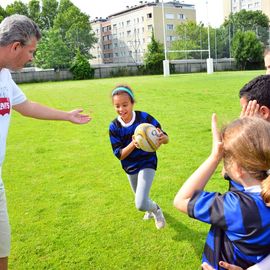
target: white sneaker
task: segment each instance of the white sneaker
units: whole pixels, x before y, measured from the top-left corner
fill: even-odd
[[[143,219],[144,220],[149,220],[153,218],[154,218],[154,216],[152,212],[146,211],[144,216]]]
[[[154,211],[153,213],[155,221],[155,222],[157,229],[161,229],[161,228],[165,227],[166,221],[164,217],[163,213],[160,207],[158,205],[158,208],[155,213]]]

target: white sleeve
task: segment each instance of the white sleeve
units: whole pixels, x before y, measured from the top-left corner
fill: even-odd
[[[12,86],[13,92],[13,94],[12,105],[16,105],[21,103],[25,101],[26,100],[26,96],[25,95],[21,90],[15,83],[16,82],[12,81],[13,87]]]
[[[260,262],[246,269],[249,270],[269,270],[270,268],[270,255],[269,255]]]
[[[15,105],[19,104],[25,101],[26,100],[26,96],[25,95],[21,90],[16,84],[13,80],[14,79],[10,78],[10,83],[12,87],[12,106]]]

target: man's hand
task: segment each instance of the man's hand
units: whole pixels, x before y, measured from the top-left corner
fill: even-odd
[[[88,123],[91,119],[89,115],[85,114],[82,114],[83,109],[75,109],[77,110],[73,110],[69,112],[68,113],[69,117],[69,121],[76,124],[84,124]]]
[[[240,117],[251,116],[259,116],[259,111],[260,107],[256,100],[250,100],[246,106],[245,104],[242,108],[241,112]]]

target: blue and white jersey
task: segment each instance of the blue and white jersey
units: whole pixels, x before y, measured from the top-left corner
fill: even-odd
[[[245,190],[242,186],[232,181],[231,185],[232,189],[224,194],[220,194],[215,192],[197,191],[190,200],[188,207],[188,212],[189,216],[212,225],[208,234],[204,250],[203,261],[208,263],[216,269],[224,269],[217,265],[220,260],[242,267],[244,269],[261,261],[270,253],[270,208],[266,206],[260,194],[260,190],[254,191]]]
[[[134,116],[130,123],[129,122],[126,126],[119,117],[113,120],[110,125],[109,130],[109,134],[112,147],[114,155],[120,160],[121,154],[121,150],[127,146],[132,140],[132,136],[137,126],[142,123],[150,123],[156,127],[161,129],[159,122],[146,112],[137,111],[133,112]],[[151,168],[156,170],[157,166],[157,159],[156,152],[146,152],[136,148],[123,160],[121,160],[122,167],[127,174],[134,174],[138,173],[142,169],[147,168]]]

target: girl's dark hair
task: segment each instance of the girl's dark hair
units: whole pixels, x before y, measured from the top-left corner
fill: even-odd
[[[132,104],[135,103],[134,93],[133,92],[131,88],[127,85],[118,85],[113,89],[112,93],[112,97],[116,96],[114,95],[119,95],[124,94],[122,93],[128,94],[129,97]]]

